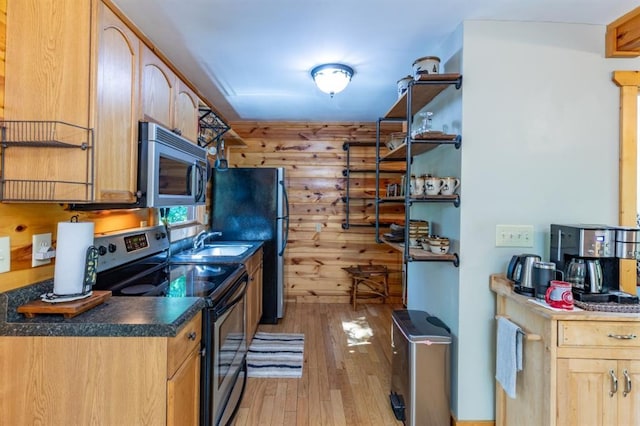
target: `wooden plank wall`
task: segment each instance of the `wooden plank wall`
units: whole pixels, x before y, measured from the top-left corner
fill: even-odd
[[[387,302],[401,303],[401,258],[400,253],[383,244],[375,243],[375,227],[351,227],[345,230],[341,227],[345,219],[345,197],[346,180],[342,173],[346,166],[346,152],[342,149],[345,141],[376,141],[376,123],[313,123],[291,122],[235,122],[230,125],[247,144],[247,148],[232,148],[229,153],[230,167],[285,167],[291,214],[288,246],[285,256],[285,295],[288,300],[300,302],[336,302],[347,303],[349,299],[350,278],[342,268],[358,264],[385,265],[396,272],[389,276],[391,298]],[[351,177],[351,196],[375,196],[375,174]],[[374,222],[374,200],[357,201],[351,208],[351,222]],[[375,148],[360,147],[351,149],[351,163],[363,168],[375,168]],[[385,206],[384,214],[404,220],[401,208]],[[393,177],[382,179],[381,187],[385,187]],[[399,130],[391,128],[386,132]],[[399,182],[400,176],[394,178]]]

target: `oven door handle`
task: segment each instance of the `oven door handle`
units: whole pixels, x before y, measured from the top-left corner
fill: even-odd
[[[236,296],[230,301],[223,299],[220,304],[216,307],[214,311],[214,315],[216,319],[223,315],[232,308],[243,299],[246,293],[247,286],[248,282],[248,277],[246,276],[242,278],[242,282],[229,298]]]

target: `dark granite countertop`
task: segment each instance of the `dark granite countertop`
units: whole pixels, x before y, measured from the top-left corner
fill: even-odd
[[[139,337],[174,337],[182,327],[206,306],[205,299],[194,297],[175,298],[157,297],[111,297],[106,302],[72,318],[65,318],[60,314],[42,315],[29,319],[16,311],[17,307],[32,300],[37,300],[43,293],[52,291],[54,281],[50,280],[4,293],[0,293],[0,335],[9,336],[68,336]]]
[[[122,297],[112,296],[106,302],[72,318],[65,318],[59,314],[42,314],[30,319],[17,312],[17,307],[30,301],[39,299],[41,294],[53,291],[53,280],[46,281],[0,294],[0,336],[45,336],[142,337],[174,337],[182,327],[207,305],[206,299],[193,297],[176,298],[160,297]],[[263,241],[239,242],[217,240],[213,243],[228,244],[252,244],[251,248],[241,256],[217,257],[214,263],[245,263],[263,245]],[[187,249],[190,246],[185,243],[184,247],[180,247],[177,252]]]

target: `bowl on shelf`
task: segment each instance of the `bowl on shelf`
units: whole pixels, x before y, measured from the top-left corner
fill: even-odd
[[[429,244],[429,248],[432,253],[437,254],[447,254],[449,250],[450,246],[449,244],[436,244],[438,245]]]
[[[410,246],[415,248],[416,247],[421,247],[421,242],[429,233],[429,222],[421,220],[410,220],[409,224],[409,228]]]
[[[450,240],[447,238],[433,235],[424,240],[428,243],[428,248],[432,253],[439,254],[444,254],[448,253],[450,246]]]

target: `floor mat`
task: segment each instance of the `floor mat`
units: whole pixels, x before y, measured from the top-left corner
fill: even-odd
[[[275,378],[300,378],[302,375],[302,371],[304,352],[304,334],[278,333],[270,333],[258,332],[254,337],[248,351],[247,356],[248,377]]]

